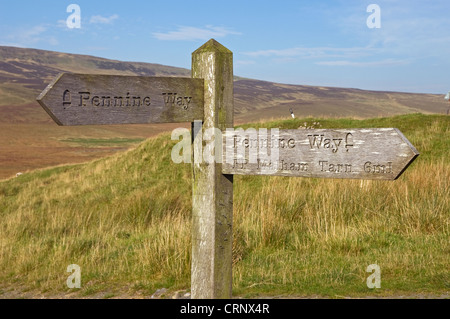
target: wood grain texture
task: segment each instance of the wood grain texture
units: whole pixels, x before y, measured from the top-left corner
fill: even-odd
[[[415,148],[397,128],[374,128],[372,129],[356,129],[276,130],[264,130],[228,131],[223,136],[223,174],[260,175],[289,176],[329,178],[396,180],[419,154]]]
[[[209,163],[204,161],[202,154],[203,132],[214,127],[223,130],[228,127],[233,127],[233,71],[232,52],[214,40],[210,40],[192,54],[192,77],[204,79],[204,121],[202,126],[193,129],[194,143],[192,228],[192,251],[191,294],[192,298],[210,299],[223,298],[231,298],[232,292],[232,244],[233,240],[232,231],[233,203],[233,175],[222,175],[222,164],[215,162]]]
[[[36,99],[40,104],[54,120],[58,125],[87,125],[110,124],[133,124],[190,122],[203,119],[203,81],[199,79],[167,77],[121,76],[113,75],[97,75],[66,73],[60,73]]]

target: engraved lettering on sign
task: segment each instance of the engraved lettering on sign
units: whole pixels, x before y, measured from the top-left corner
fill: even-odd
[[[86,106],[86,100],[89,100],[90,92],[79,92],[80,96],[80,102],[79,106]]]
[[[387,162],[387,165],[375,164],[369,161],[365,162],[365,163],[363,168],[365,173],[380,174],[393,174],[392,166],[392,162]]]
[[[162,93],[166,107],[173,107],[175,104],[181,107],[185,110],[187,110],[192,99],[192,97],[188,96],[183,96],[185,97],[180,96],[179,97],[177,93]]]
[[[308,163],[301,162],[295,163],[291,162],[291,163],[286,162],[283,160],[282,159],[280,163],[279,161],[278,169],[288,171],[286,170],[297,171],[308,171]]]
[[[321,168],[321,172],[343,173],[348,173],[352,172],[352,164],[330,163],[327,161],[319,161],[319,164]]]
[[[331,149],[333,153],[336,153],[343,142],[347,153],[350,147],[353,147],[352,137],[353,137],[352,133],[347,133],[345,138],[325,138],[323,134],[307,134],[309,140],[310,148],[313,149],[316,147],[318,149],[322,148],[327,149]]]
[[[238,168],[243,169],[245,164],[248,164],[248,160],[246,159],[234,159],[232,168]]]
[[[258,136],[254,138],[242,138],[238,135],[234,135],[233,138],[234,143],[233,144],[233,148],[238,148],[239,145],[241,145],[245,148],[253,148],[257,149],[264,148],[278,148],[282,149],[287,148],[295,148],[295,139],[291,138],[289,139],[281,138],[275,139],[273,135],[271,139],[265,139]]]
[[[131,96],[129,92],[127,92],[125,97],[121,96],[99,95],[92,94],[88,91],[82,91],[78,92],[79,96],[79,106],[86,107],[90,106],[95,107],[130,107],[151,106],[151,97],[147,96],[143,98],[140,96]],[[65,90],[63,97],[63,106],[67,103],[72,103],[67,101],[67,99],[70,99],[70,90]]]
[[[260,169],[267,169],[272,170],[274,169],[273,164],[273,162],[269,160],[265,160],[257,159],[257,168]]]
[[[274,162],[269,160],[265,160],[257,159],[257,169],[263,170],[265,169],[269,170],[286,171],[298,171],[307,172],[308,170],[308,163],[302,162],[288,162],[284,160],[278,161],[279,162]],[[241,164],[239,168],[243,169],[245,165]],[[234,161],[237,162],[237,160]]]
[[[352,147],[353,147],[353,137],[352,133],[347,133],[345,139],[345,145],[346,151],[347,153],[349,149],[347,148]]]
[[[63,106],[71,106],[71,94],[69,90],[65,90],[63,94]]]

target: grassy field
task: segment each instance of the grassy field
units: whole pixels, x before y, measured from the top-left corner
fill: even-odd
[[[245,297],[272,296],[298,297],[303,296],[341,297],[417,295],[448,295],[450,287],[449,263],[450,171],[450,116],[412,114],[401,116],[363,120],[314,118],[282,120],[250,125],[256,127],[295,128],[314,125],[324,128],[398,127],[421,154],[399,179],[395,182],[248,176],[234,176],[233,295]],[[77,290],[77,296],[89,296],[105,290],[111,298],[123,287],[131,294],[150,295],[163,286],[171,291],[190,289],[190,247],[191,173],[189,164],[172,164],[170,157],[171,148],[177,141],[170,141],[170,133],[143,142],[133,149],[84,164],[62,166],[34,171],[0,183],[0,288],[5,292],[16,288],[54,295],[74,292],[66,286],[68,264],[78,264],[82,269],[81,288]],[[366,287],[367,267],[377,263],[381,269],[381,289],[370,289]]]
[[[108,139],[96,138],[68,138],[60,141],[80,146],[87,147],[111,146],[118,146],[116,145],[127,146],[134,143],[141,142],[145,139],[141,138],[112,138]]]

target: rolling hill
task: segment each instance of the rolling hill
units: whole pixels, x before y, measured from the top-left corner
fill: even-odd
[[[441,95],[371,91],[347,88],[321,87],[282,84],[243,78],[235,76],[235,115],[238,122],[242,120],[249,121],[290,116],[289,108],[293,108],[294,112],[303,117],[308,116],[357,117],[364,118],[376,116],[386,116],[416,112],[427,113],[444,113],[448,105]],[[151,76],[190,76],[190,70],[156,64],[118,61],[89,56],[61,53],[41,50],[10,47],[0,47],[0,105],[14,105],[35,103],[35,98],[58,73],[63,72]]]
[[[34,99],[59,72],[153,76],[190,76],[190,70],[157,64],[119,61],[90,56],[63,53],[33,49],[0,46],[0,178],[12,176],[16,173],[37,168],[66,163],[82,162],[114,153],[127,148],[141,140],[186,124],[165,124],[65,127],[58,127]],[[282,84],[236,77],[234,86],[235,108],[235,124],[290,117],[289,109],[292,108],[297,117],[343,117],[364,118],[386,116],[411,113],[445,113],[448,105],[441,95],[370,91],[347,88],[321,87]]]

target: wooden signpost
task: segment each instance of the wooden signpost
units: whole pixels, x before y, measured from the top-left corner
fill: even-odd
[[[212,39],[192,53],[192,78],[175,78],[107,75],[61,74],[36,98],[40,104],[59,125],[77,125],[192,122],[193,172],[191,298],[232,298],[232,256],[233,174],[267,175],[309,177],[396,180],[419,154],[399,130],[394,128],[315,130],[248,130],[243,132],[233,129],[233,53]],[[224,137],[214,136],[223,142],[221,158],[211,163],[202,160],[203,137],[208,129],[218,129]],[[193,124],[202,121],[201,127]]]
[[[62,73],[53,80],[39,96],[37,100],[40,104],[54,120],[58,125],[88,125],[111,124],[169,123],[190,122],[203,119],[203,83],[201,79],[166,77],[154,77],[80,74]]]
[[[419,154],[411,144],[397,128],[374,128],[372,129],[354,129],[268,130],[244,132],[239,135],[239,131],[229,131],[224,134],[223,151],[223,174],[260,175],[269,175],[303,177],[334,178],[395,180]]]
[[[192,251],[191,294],[192,298],[231,298],[232,284],[232,244],[233,240],[232,231],[233,203],[233,175],[222,175],[222,165],[218,163],[208,163],[202,160],[202,154],[200,150],[204,144],[200,134],[193,129],[192,133],[194,137],[192,232]],[[204,121],[202,127],[203,133],[208,129],[217,128],[221,131],[233,127],[233,67],[232,52],[214,40],[210,40],[192,54],[192,77],[204,79]]]

